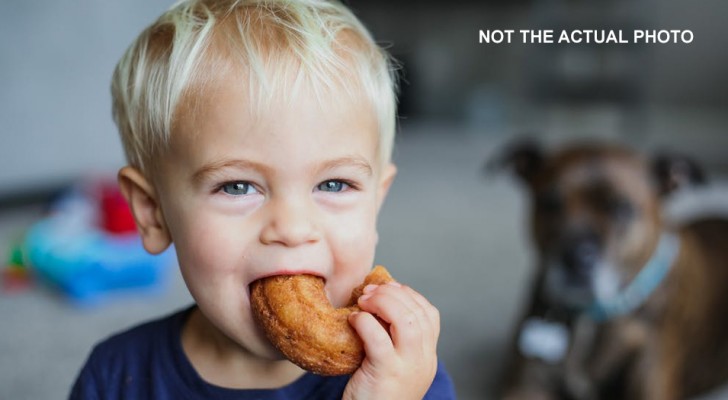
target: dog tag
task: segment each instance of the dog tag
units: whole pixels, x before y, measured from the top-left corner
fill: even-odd
[[[553,364],[560,362],[564,357],[568,349],[569,341],[569,333],[566,327],[562,324],[551,322],[538,318],[533,317],[526,320],[520,333],[519,337],[518,346],[521,353],[526,357],[540,359],[548,363]]]

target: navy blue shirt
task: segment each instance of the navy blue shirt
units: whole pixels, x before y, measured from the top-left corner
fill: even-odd
[[[150,399],[234,399],[239,400],[266,399],[277,400],[300,399],[340,399],[350,376],[325,377],[307,373],[289,385],[276,389],[229,389],[213,385],[203,380],[195,370],[184,353],[181,342],[181,331],[192,307],[163,318],[146,323],[114,336],[96,345],[79,375],[70,394],[70,399],[133,399],[137,400]],[[452,382],[440,363],[437,373],[425,399],[455,399]]]

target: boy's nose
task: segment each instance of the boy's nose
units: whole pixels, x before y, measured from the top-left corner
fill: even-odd
[[[287,201],[278,201],[270,203],[270,216],[261,232],[260,239],[263,244],[280,244],[288,247],[292,247],[320,240],[320,233],[314,220],[314,210],[302,203]]]

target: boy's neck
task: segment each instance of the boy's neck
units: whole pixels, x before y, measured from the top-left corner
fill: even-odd
[[[253,389],[278,388],[291,383],[303,375],[305,371],[286,360],[269,360],[258,358],[243,349],[213,326],[201,312],[196,307],[191,313],[182,330],[181,338],[183,351],[199,375],[207,382],[216,386],[234,389]]]

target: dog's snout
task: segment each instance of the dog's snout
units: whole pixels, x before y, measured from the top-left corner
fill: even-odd
[[[600,251],[598,243],[595,238],[578,238],[571,245],[566,248],[563,254],[563,262],[565,267],[572,273],[583,276],[590,274],[600,255]]]

